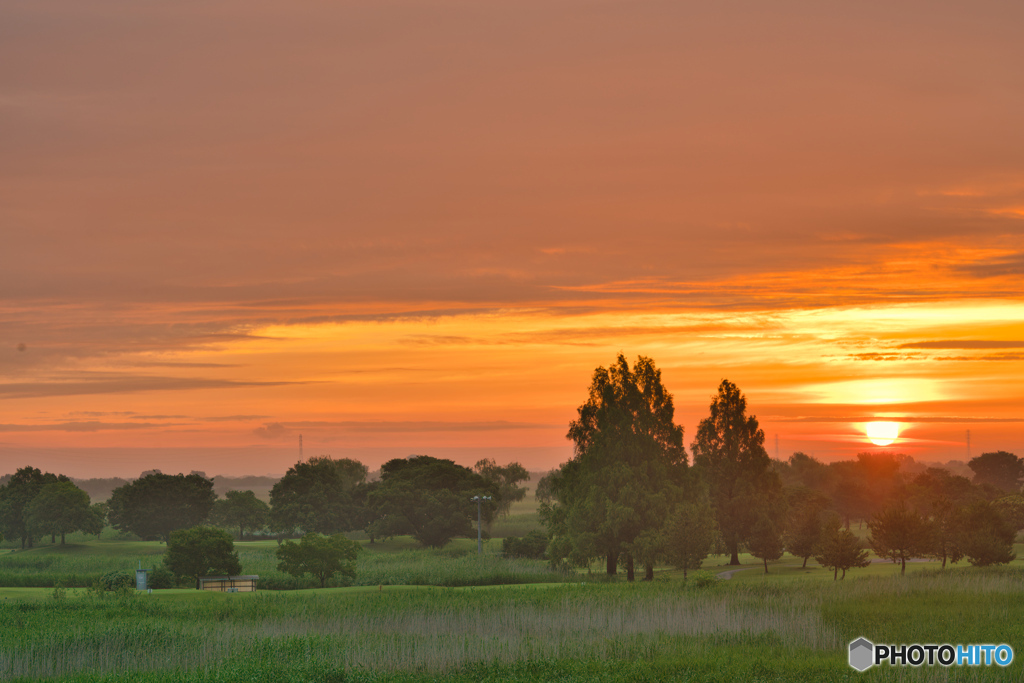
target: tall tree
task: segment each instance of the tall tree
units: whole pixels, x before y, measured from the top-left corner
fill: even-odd
[[[199,589],[199,577],[206,575],[237,575],[241,573],[241,565],[230,534],[214,527],[198,526],[188,529],[179,529],[170,533],[166,552],[163,559],[164,566],[177,576],[194,578]]]
[[[646,578],[652,578],[654,559],[664,546],[658,539],[672,506],[684,496],[683,487],[688,478],[682,427],[675,424],[672,396],[663,385],[660,372],[649,358],[639,357],[632,368],[621,353],[613,365],[595,369],[587,401],[578,408],[578,418],[571,423],[567,436],[574,442],[574,457],[546,480],[546,493],[554,501],[541,507],[552,540],[549,555],[554,563],[587,564],[592,557],[605,557],[607,573],[616,574],[620,558],[625,561],[627,578],[633,580],[635,563],[643,563]]]
[[[46,484],[62,481],[70,481],[66,476],[40,472],[38,468],[26,467],[17,470],[0,490],[0,530],[7,539],[20,539],[22,548],[32,547],[33,541],[40,534],[33,534],[27,522],[25,512],[27,507]]]
[[[498,466],[493,459],[482,459],[472,468],[486,480],[498,486],[500,502],[496,507],[496,515],[501,516],[507,516],[512,504],[525,498],[527,488],[518,486],[520,482],[528,481],[530,477],[529,472],[517,461],[504,466]]]
[[[490,496],[491,500],[483,503],[482,510],[484,521],[492,519],[501,497],[497,485],[472,471],[449,460],[420,455],[404,459],[394,459],[381,466],[381,481],[368,493],[368,500],[375,516],[371,525],[378,536],[409,534],[424,546],[441,548],[456,536],[475,536],[474,523],[477,513],[477,504],[471,500],[475,496]]]
[[[53,536],[60,535],[61,545],[65,544],[66,534],[76,531],[91,528],[92,517],[89,495],[70,481],[58,481],[44,485],[25,508],[25,518],[27,526],[34,535],[49,534]]]
[[[213,482],[198,474],[182,475],[170,475],[155,472],[114,490],[108,504],[108,518],[112,526],[122,531],[134,533],[145,540],[159,539],[169,542],[171,532],[177,529],[189,528],[200,524],[206,520],[217,497],[213,490]]]
[[[329,457],[313,457],[306,461],[296,463],[271,490],[269,523],[272,529],[280,531],[299,530],[327,534],[358,529],[362,526],[362,511],[353,498],[354,490],[366,480],[367,468],[363,464],[351,459],[333,459]]]
[[[1024,479],[1024,460],[1011,453],[1002,451],[984,453],[968,462],[968,467],[975,473],[974,484],[987,484],[1010,493],[1019,493]]]
[[[211,514],[211,521],[216,524],[222,526],[237,528],[239,532],[238,540],[243,540],[245,530],[259,530],[266,526],[268,519],[270,508],[264,501],[258,499],[253,491],[249,490],[243,491],[230,490],[225,493],[225,498],[215,501]]]
[[[310,533],[303,536],[298,544],[288,540],[277,549],[276,555],[279,560],[278,570],[298,577],[308,573],[319,579],[321,588],[326,587],[326,582],[336,574],[341,574],[344,585],[350,585],[356,575],[355,562],[360,546],[340,533],[330,536]]]
[[[710,406],[710,416],[701,421],[691,448],[694,458],[694,465],[705,472],[710,483],[712,500],[723,541],[731,555],[730,565],[739,565],[739,545],[751,531],[759,507],[773,506],[781,493],[781,484],[777,474],[770,469],[770,459],[764,447],[764,435],[755,416],[746,415],[746,399],[737,386],[728,380],[723,380]]]
[[[871,534],[868,541],[878,557],[887,557],[901,564],[901,574],[905,574],[906,560],[923,555],[928,551],[930,540],[929,530],[925,521],[915,512],[907,508],[905,504],[898,503],[875,516],[868,524]]]

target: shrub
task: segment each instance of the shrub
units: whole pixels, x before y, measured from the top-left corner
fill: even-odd
[[[105,591],[115,591],[119,588],[124,586],[133,587],[135,582],[134,576],[128,572],[120,571],[113,571],[103,574],[100,578],[100,584]]]
[[[147,578],[147,587],[154,589],[166,589],[175,588],[177,584],[174,574],[168,569],[161,565],[153,569],[149,574]]]
[[[704,570],[703,570],[692,573],[688,579],[690,580],[696,588],[708,588],[717,585],[721,580],[714,573]]]
[[[543,559],[548,544],[548,540],[546,534],[540,531],[532,531],[522,538],[508,537],[503,540],[502,550],[505,557],[514,558]]]

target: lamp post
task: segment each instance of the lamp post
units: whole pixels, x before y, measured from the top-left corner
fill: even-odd
[[[482,534],[481,530],[482,522],[482,502],[486,500],[488,501],[493,498],[490,496],[481,496],[477,495],[470,499],[477,503],[478,511],[478,554],[482,554]]]

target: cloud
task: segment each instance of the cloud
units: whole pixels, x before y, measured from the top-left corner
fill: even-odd
[[[253,430],[253,434],[265,439],[276,439],[286,437],[292,435],[293,431],[280,422],[265,423],[263,426]]]
[[[308,428],[315,429],[336,429],[364,433],[406,433],[429,432],[465,432],[546,429],[563,429],[565,425],[540,423],[516,422],[498,420],[496,421],[469,421],[465,422],[429,421],[312,421],[290,422],[285,424],[275,423],[276,428],[296,430]]]
[[[213,379],[161,377],[155,376],[135,376],[121,378],[58,382],[52,381],[13,383],[0,384],[0,399],[66,396],[98,394],[130,393],[154,391],[178,391],[256,386],[277,386],[300,383],[296,382],[237,381]]]
[[[901,344],[898,348],[913,349],[1009,349],[1024,348],[1024,341],[994,340],[933,340]]]
[[[0,424],[0,432],[42,432],[46,431],[75,432],[121,431],[130,430],[156,429],[180,425],[164,423],[108,423],[97,421],[85,421],[83,422],[66,422],[50,424]]]

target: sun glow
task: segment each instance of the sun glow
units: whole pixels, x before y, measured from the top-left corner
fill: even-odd
[[[866,433],[870,441],[877,446],[886,446],[891,444],[898,438],[899,432],[899,423],[895,422],[881,421],[876,422],[871,422],[866,424]]]

